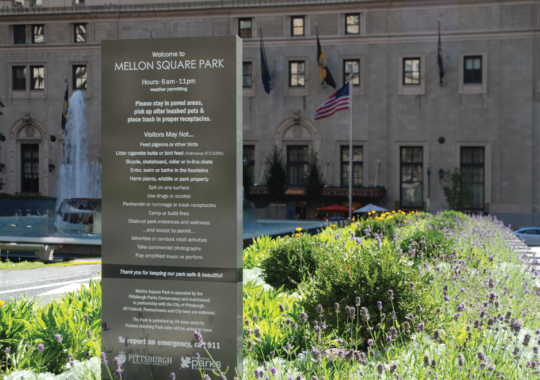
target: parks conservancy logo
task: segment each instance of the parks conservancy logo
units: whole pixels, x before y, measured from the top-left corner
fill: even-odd
[[[187,357],[181,357],[181,365],[180,369],[188,369],[191,367],[192,370],[199,370],[208,371],[215,370],[221,368],[221,362],[219,361],[213,362],[210,358],[206,358],[202,357],[201,358],[193,357],[185,356]]]
[[[185,369],[190,367],[190,365],[191,359],[188,357],[181,357],[181,369]]]

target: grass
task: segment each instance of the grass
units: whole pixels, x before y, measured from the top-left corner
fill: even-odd
[[[16,263],[9,260],[5,262],[0,262],[0,270],[21,270],[41,268],[48,267],[61,267],[81,265],[101,264],[101,261],[77,262],[67,262],[46,264],[42,262],[38,261],[21,261]]]

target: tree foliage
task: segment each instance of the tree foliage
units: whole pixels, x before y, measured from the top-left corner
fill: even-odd
[[[285,162],[283,155],[280,149],[274,144],[272,150],[265,163],[266,167],[264,178],[264,181],[268,189],[269,194],[273,202],[278,202],[283,200],[287,186],[287,176]]]
[[[253,182],[253,174],[250,169],[247,159],[243,159],[243,181],[244,197],[246,200],[250,193],[250,189]]]
[[[308,171],[305,178],[305,185],[306,183],[305,193],[308,204],[316,207],[321,200],[323,196],[324,188],[326,184],[323,178],[320,168],[317,154],[312,150],[310,153],[308,161]]]
[[[471,208],[473,197],[472,174],[470,171],[462,170],[458,168],[456,168],[446,173],[445,178],[441,182],[447,207],[452,210],[461,211]]]

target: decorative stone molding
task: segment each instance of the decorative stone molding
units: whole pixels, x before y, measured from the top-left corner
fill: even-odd
[[[45,196],[49,196],[49,174],[48,170],[49,154],[48,134],[44,125],[37,120],[30,117],[30,112],[26,112],[24,117],[16,121],[9,130],[8,139],[8,155],[7,170],[8,174],[7,183],[7,192],[11,194],[19,193],[21,190],[21,144],[28,143],[39,144],[39,193]]]

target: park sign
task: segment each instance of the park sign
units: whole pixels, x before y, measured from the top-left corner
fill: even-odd
[[[228,379],[241,372],[242,353],[242,190],[240,185],[242,165],[242,92],[241,81],[242,41],[235,36],[102,41],[102,205],[103,313],[103,352],[107,355],[111,373],[119,363],[129,380],[168,379],[174,372],[177,379],[200,379],[200,370],[209,374],[228,370]],[[103,378],[109,378],[108,370],[103,366]]]

